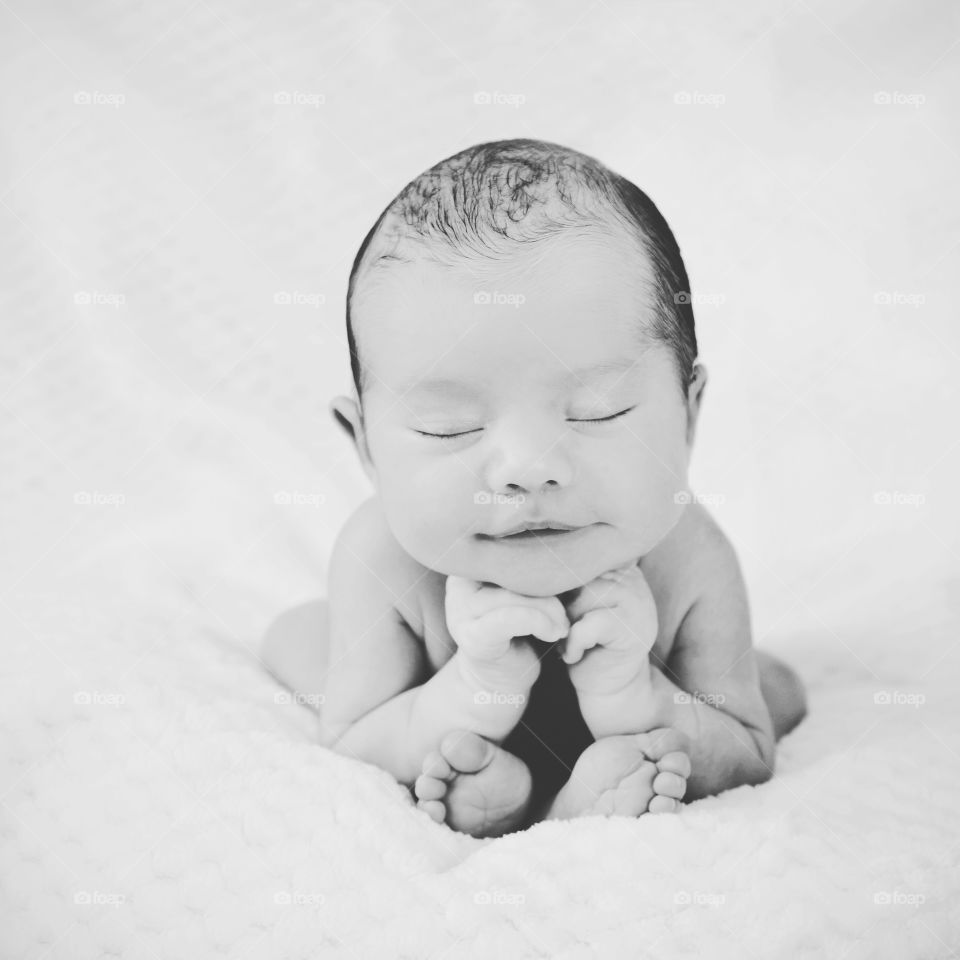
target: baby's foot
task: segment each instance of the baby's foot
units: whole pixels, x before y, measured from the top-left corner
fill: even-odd
[[[679,811],[690,773],[690,760],[686,751],[688,740],[684,734],[671,728],[658,728],[647,733],[610,736],[594,742],[580,755],[567,782],[547,809],[544,819],[567,819],[588,815],[612,815],[637,816],[647,813],[674,812]]]
[[[414,791],[418,799],[417,805],[438,822],[445,822],[454,829],[478,837],[498,837],[516,828],[525,818],[532,788],[532,779],[528,768],[522,760],[481,736],[469,731],[458,730],[447,734],[437,749],[425,756],[421,774],[415,782]]]

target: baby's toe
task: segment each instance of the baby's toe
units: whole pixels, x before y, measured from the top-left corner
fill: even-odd
[[[680,751],[676,751],[665,754],[657,763],[658,769],[662,772],[672,772],[683,778],[688,778],[691,774],[691,764],[689,756],[686,752]]]
[[[686,778],[672,772],[661,772],[655,778],[653,782],[653,788],[656,794],[679,800],[684,796],[687,788],[687,782]]]
[[[438,750],[431,750],[424,758],[421,769],[422,774],[432,778],[443,779],[449,779],[453,771],[449,764]]]
[[[422,773],[416,780],[414,784],[414,792],[418,799],[424,801],[433,801],[438,800],[446,794],[448,785],[445,781],[432,777]]]
[[[427,813],[436,823],[443,823],[445,819],[446,811],[444,804],[438,800],[420,800],[417,805],[420,809]]]
[[[648,810],[649,813],[674,813],[679,811],[681,807],[680,801],[671,797],[660,795],[656,795],[649,801]]]
[[[492,742],[474,732],[463,730],[455,730],[447,734],[440,743],[439,750],[452,769],[460,772],[475,773],[486,767],[497,753],[497,748]]]

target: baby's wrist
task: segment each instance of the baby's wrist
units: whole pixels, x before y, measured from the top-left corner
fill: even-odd
[[[644,655],[642,659],[636,662],[623,664],[608,671],[577,670],[577,664],[570,665],[569,672],[571,682],[581,698],[586,697],[605,699],[624,696],[648,689],[652,683],[652,670],[648,654]]]
[[[478,660],[470,657],[461,650],[456,654],[461,676],[473,694],[497,694],[512,695],[529,693],[540,673],[540,661],[531,650],[531,657],[511,662]]]
[[[657,725],[661,709],[650,666],[648,661],[642,669],[625,681],[621,679],[599,687],[595,682],[587,689],[575,686],[581,713],[588,728],[596,739],[612,735],[644,732]]]

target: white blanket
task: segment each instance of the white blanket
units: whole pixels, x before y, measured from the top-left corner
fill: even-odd
[[[465,12],[407,4],[243,8],[217,0],[180,8],[48,5],[4,11],[0,88],[7,132],[0,231],[3,572],[0,701],[0,958],[522,957],[948,957],[960,950],[958,488],[953,364],[959,351],[948,291],[957,260],[948,218],[927,196],[954,196],[956,134],[937,98],[956,63],[945,22],[918,27],[908,13],[786,8],[781,23],[764,3],[738,5],[737,18],[659,5],[493,7],[468,26]],[[325,404],[349,384],[341,305],[350,261],[364,232],[395,191],[425,166],[473,142],[530,133],[592,151],[650,191],[677,232],[703,305],[698,311],[701,352],[710,372],[692,477],[739,549],[753,602],[756,644],[794,663],[809,687],[810,717],[780,744],[776,778],[686,806],[680,815],[549,822],[498,840],[477,840],[432,823],[386,773],[317,747],[315,715],[271,680],[255,656],[264,627],[284,608],[324,593],[327,556],[339,526],[370,489]],[[875,90],[927,94],[925,104],[873,101]],[[525,95],[482,103],[476,91]]]

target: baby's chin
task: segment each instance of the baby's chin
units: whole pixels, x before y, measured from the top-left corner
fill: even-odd
[[[606,571],[620,565],[616,563],[594,565],[589,568],[571,569],[567,565],[554,561],[531,559],[531,563],[504,563],[491,570],[487,565],[475,565],[468,568],[466,572],[456,571],[456,575],[479,581],[490,583],[519,594],[534,597],[553,597],[581,587]]]
[[[553,597],[580,588],[602,574],[621,566],[640,561],[668,530],[647,526],[640,536],[624,537],[605,524],[598,524],[595,531],[570,535],[584,538],[575,547],[555,541],[549,547],[528,541],[524,544],[496,545],[485,539],[468,536],[444,547],[437,542],[426,543],[414,537],[404,546],[409,555],[429,569],[446,576],[452,575],[495,585],[519,594],[534,597]],[[425,562],[425,556],[442,557],[443,563]]]
[[[511,592],[527,596],[544,598],[557,596],[562,593],[582,586],[589,580],[571,576],[559,577],[553,577],[541,575],[512,575],[506,571],[499,571],[498,576],[494,579],[484,576],[478,576],[473,578],[494,584]]]

